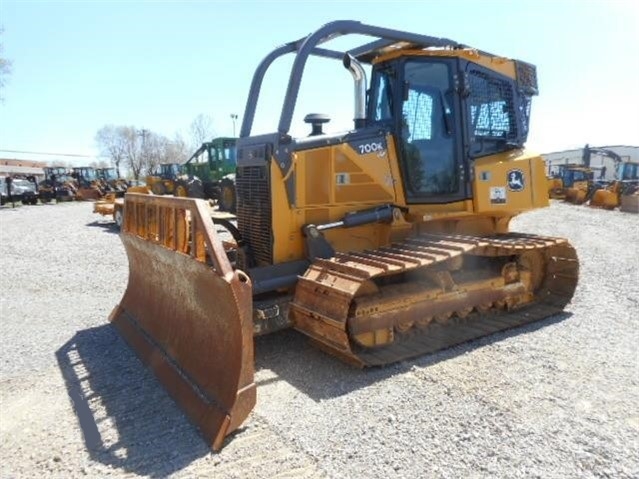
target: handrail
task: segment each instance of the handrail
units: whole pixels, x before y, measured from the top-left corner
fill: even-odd
[[[255,115],[257,102],[263,79],[266,72],[274,60],[288,53],[296,52],[296,57],[292,67],[281,113],[278,128],[279,135],[286,135],[290,129],[293,113],[299,90],[304,68],[309,55],[342,60],[345,54],[351,54],[359,60],[365,63],[370,63],[370,55],[378,49],[400,42],[404,42],[412,45],[416,48],[439,47],[462,47],[459,43],[448,39],[434,37],[374,26],[350,20],[340,20],[326,24],[304,38],[284,45],[277,48],[267,55],[258,66],[254,74],[248,96],[240,132],[241,139],[250,135]],[[341,36],[355,34],[379,38],[377,40],[343,52],[317,48],[321,44]]]

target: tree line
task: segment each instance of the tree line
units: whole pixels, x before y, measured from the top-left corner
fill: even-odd
[[[108,158],[116,170],[119,177],[130,176],[137,180],[142,176],[152,174],[162,163],[184,163],[197,148],[205,141],[209,140],[213,137],[212,122],[210,118],[200,113],[190,125],[191,139],[190,145],[178,132],[173,139],[147,129],[131,126],[105,125],[96,132],[95,140],[102,156]]]

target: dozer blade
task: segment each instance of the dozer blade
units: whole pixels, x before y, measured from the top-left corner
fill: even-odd
[[[129,282],[121,302],[111,314],[110,320],[139,356],[153,371],[162,384],[200,430],[213,449],[219,449],[225,437],[240,425],[254,407],[256,399],[254,377],[252,323],[252,297],[250,281],[244,273],[233,269],[216,234],[206,202],[187,198],[160,197],[141,194],[127,194],[125,198],[124,219],[121,236],[129,260]]]

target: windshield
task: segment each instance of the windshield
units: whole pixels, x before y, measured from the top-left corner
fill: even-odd
[[[451,86],[451,74],[449,64],[445,62],[420,59],[406,61],[404,68],[404,84],[403,101],[401,105],[402,127],[400,142],[403,174],[405,181],[407,200],[455,193],[460,189],[453,133],[454,124],[453,93]],[[377,102],[377,115],[384,119],[390,108],[387,94],[382,91],[382,96]]]
[[[388,72],[382,71],[378,74],[375,88],[376,94],[374,105],[374,120],[379,121],[392,120],[393,116],[393,110],[392,93],[393,87],[391,84],[391,78]]]
[[[35,184],[25,179],[13,179],[12,184],[12,188],[35,192]]]
[[[577,170],[565,169],[563,172],[562,179],[565,186],[573,186],[574,182],[581,181],[587,181],[593,178],[593,173],[583,170]]]
[[[174,177],[179,175],[180,171],[180,165],[176,164],[162,164],[161,167],[161,176],[169,178]]]
[[[116,171],[115,173],[115,168],[106,168],[97,171],[98,176],[103,179],[108,180],[116,180],[117,178]]]
[[[50,180],[53,174],[55,176],[55,181],[58,182],[68,181],[69,177],[67,169],[63,167],[52,167],[45,170],[45,174],[46,178]]]
[[[475,157],[484,156],[508,150],[517,145],[521,146],[526,139],[530,102],[530,98],[516,93],[512,80],[475,64],[470,63],[467,68],[467,78],[469,90],[466,100],[469,122],[471,155]],[[519,126],[517,118],[518,111],[520,120]]]
[[[74,171],[83,179],[89,181],[95,180],[96,178],[96,174],[94,169],[92,168],[79,168]]]
[[[226,164],[229,165],[235,166],[237,162],[236,157],[236,147],[234,146],[228,146],[224,148],[224,159]]]
[[[624,163],[623,166],[622,180],[639,179],[639,164],[631,163]]]

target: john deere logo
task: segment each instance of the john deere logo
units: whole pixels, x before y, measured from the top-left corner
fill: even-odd
[[[521,170],[517,169],[512,169],[507,174],[507,183],[509,190],[517,192],[523,190],[525,185],[524,180],[524,174]]]

